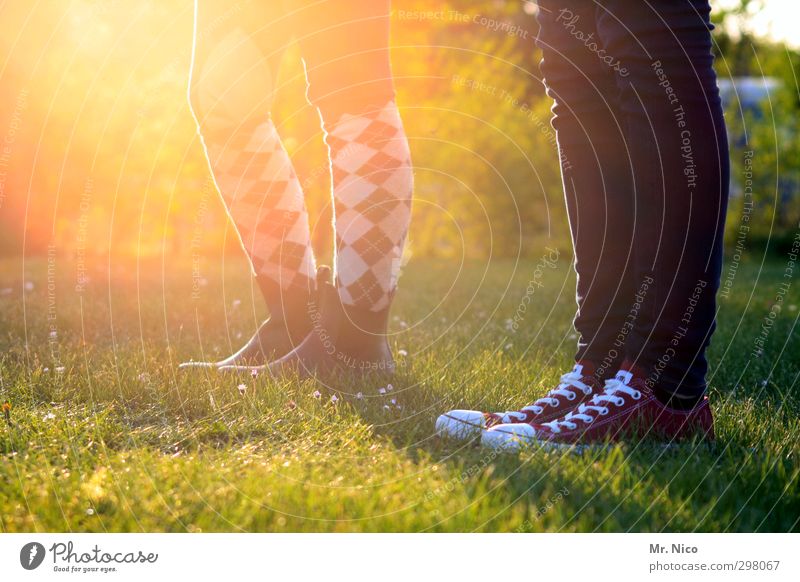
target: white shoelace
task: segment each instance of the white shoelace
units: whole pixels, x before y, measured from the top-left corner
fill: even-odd
[[[504,417],[510,417],[523,422],[527,417],[524,411],[530,411],[537,415],[543,412],[545,406],[549,405],[554,407],[558,406],[559,402],[556,396],[561,396],[570,401],[577,399],[577,394],[574,389],[578,389],[585,395],[591,394],[592,388],[580,380],[584,377],[573,369],[571,371],[561,376],[559,385],[555,388],[551,390],[543,397],[538,399],[532,404],[524,407],[519,411],[508,411],[503,414]]]
[[[541,426],[546,426],[554,433],[560,433],[563,426],[568,430],[574,430],[578,427],[575,421],[579,420],[586,424],[591,424],[597,418],[588,412],[593,411],[602,416],[609,414],[610,410],[606,405],[610,403],[618,407],[622,406],[625,402],[624,397],[617,395],[620,393],[628,395],[635,400],[639,400],[642,396],[640,391],[615,378],[606,380],[603,393],[594,396],[589,402],[579,405],[576,411],[570,412],[562,419],[545,423]]]

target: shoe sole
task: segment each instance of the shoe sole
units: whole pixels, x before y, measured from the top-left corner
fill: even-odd
[[[502,434],[511,437],[496,444],[485,442],[482,434],[481,445],[496,450],[505,450],[510,453],[518,452],[524,449],[532,449],[536,448],[547,451],[569,451],[576,454],[581,454],[586,451],[601,451],[616,445],[633,442],[635,438],[630,441],[620,441],[605,443],[564,443],[556,442],[545,439],[530,438],[502,430],[485,431],[486,434]],[[653,442],[649,443],[645,440],[637,440],[637,444],[644,443],[652,445],[663,450],[678,448],[688,443],[682,441],[660,442]],[[715,441],[708,441],[704,444],[713,444]]]
[[[449,439],[462,441],[475,439],[481,437],[481,433],[487,429],[484,425],[468,421],[446,413],[439,416],[435,424],[435,429],[438,436]],[[451,432],[444,427],[440,427],[440,420],[444,418],[461,426],[465,427],[463,431],[455,431]]]

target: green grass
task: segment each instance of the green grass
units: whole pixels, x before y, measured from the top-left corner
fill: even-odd
[[[719,440],[714,445],[686,444],[670,449],[635,443],[581,453],[531,451],[503,456],[469,445],[441,442],[432,435],[436,415],[453,407],[515,409],[546,391],[569,364],[575,337],[571,325],[574,280],[564,256],[556,270],[547,269],[517,332],[506,331],[506,319],[513,317],[535,268],[535,262],[452,265],[444,262],[414,261],[404,276],[391,327],[393,348],[407,351],[390,393],[380,396],[378,383],[340,385],[339,403],[330,403],[331,391],[310,381],[239,378],[202,373],[178,373],[175,366],[184,359],[222,356],[249,334],[263,313],[242,263],[229,263],[224,273],[204,266],[200,298],[192,298],[191,265],[115,266],[109,274],[93,264],[88,290],[75,293],[76,265],[57,259],[57,280],[48,285],[46,262],[0,262],[0,308],[1,399],[11,401],[11,426],[0,420],[0,531],[795,531],[800,513],[800,430],[798,290],[792,288],[770,330],[763,355],[753,356],[753,343],[774,302],[785,264],[741,265],[730,298],[721,302],[719,329],[712,344],[710,389]],[[236,389],[241,380],[248,386],[243,396]],[[23,291],[25,280],[35,283],[33,290]]]

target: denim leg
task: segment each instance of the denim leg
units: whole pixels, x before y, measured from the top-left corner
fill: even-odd
[[[729,165],[726,133],[711,54],[710,11],[708,0],[650,0],[644,2],[625,0],[603,0],[599,2],[597,26],[605,51],[620,60],[629,73],[626,77],[616,77],[634,171],[635,205],[638,209],[635,226],[635,282],[652,281],[643,297],[633,331],[627,340],[627,355],[648,373],[649,383],[664,393],[693,399],[704,393],[707,368],[705,351],[715,326],[716,296],[721,272],[723,231],[729,186]]]
[[[605,58],[596,29],[596,4],[588,0],[539,0],[540,33],[537,42],[543,53],[542,71],[549,96],[554,99],[552,124],[557,133],[563,183],[575,256],[577,279],[577,311],[574,322],[579,335],[577,358],[592,360],[600,369],[599,375],[615,372],[624,352],[625,337],[630,328],[625,319],[631,307],[633,292],[630,283],[632,236],[636,209],[633,201],[629,146],[625,141],[623,121],[618,110],[619,91],[615,78],[620,76],[619,67]]]

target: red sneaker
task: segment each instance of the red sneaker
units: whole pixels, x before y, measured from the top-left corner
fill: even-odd
[[[482,444],[490,447],[515,449],[526,444],[538,444],[544,446],[568,446],[629,439],[653,438],[665,442],[670,442],[698,436],[710,441],[714,439],[713,419],[707,396],[691,410],[679,410],[670,408],[661,403],[646,384],[642,375],[624,365],[613,380],[607,380],[603,392],[580,405],[560,419],[544,423],[504,424],[496,425],[482,435]]]
[[[562,417],[568,412],[595,395],[602,394],[602,384],[594,375],[594,367],[592,362],[578,362],[571,371],[561,376],[559,385],[550,391],[543,397],[517,411],[497,412],[487,412],[472,410],[453,410],[440,416],[436,422],[436,430],[439,435],[457,439],[469,439],[479,436],[482,431],[496,425],[522,423],[545,423]]]

